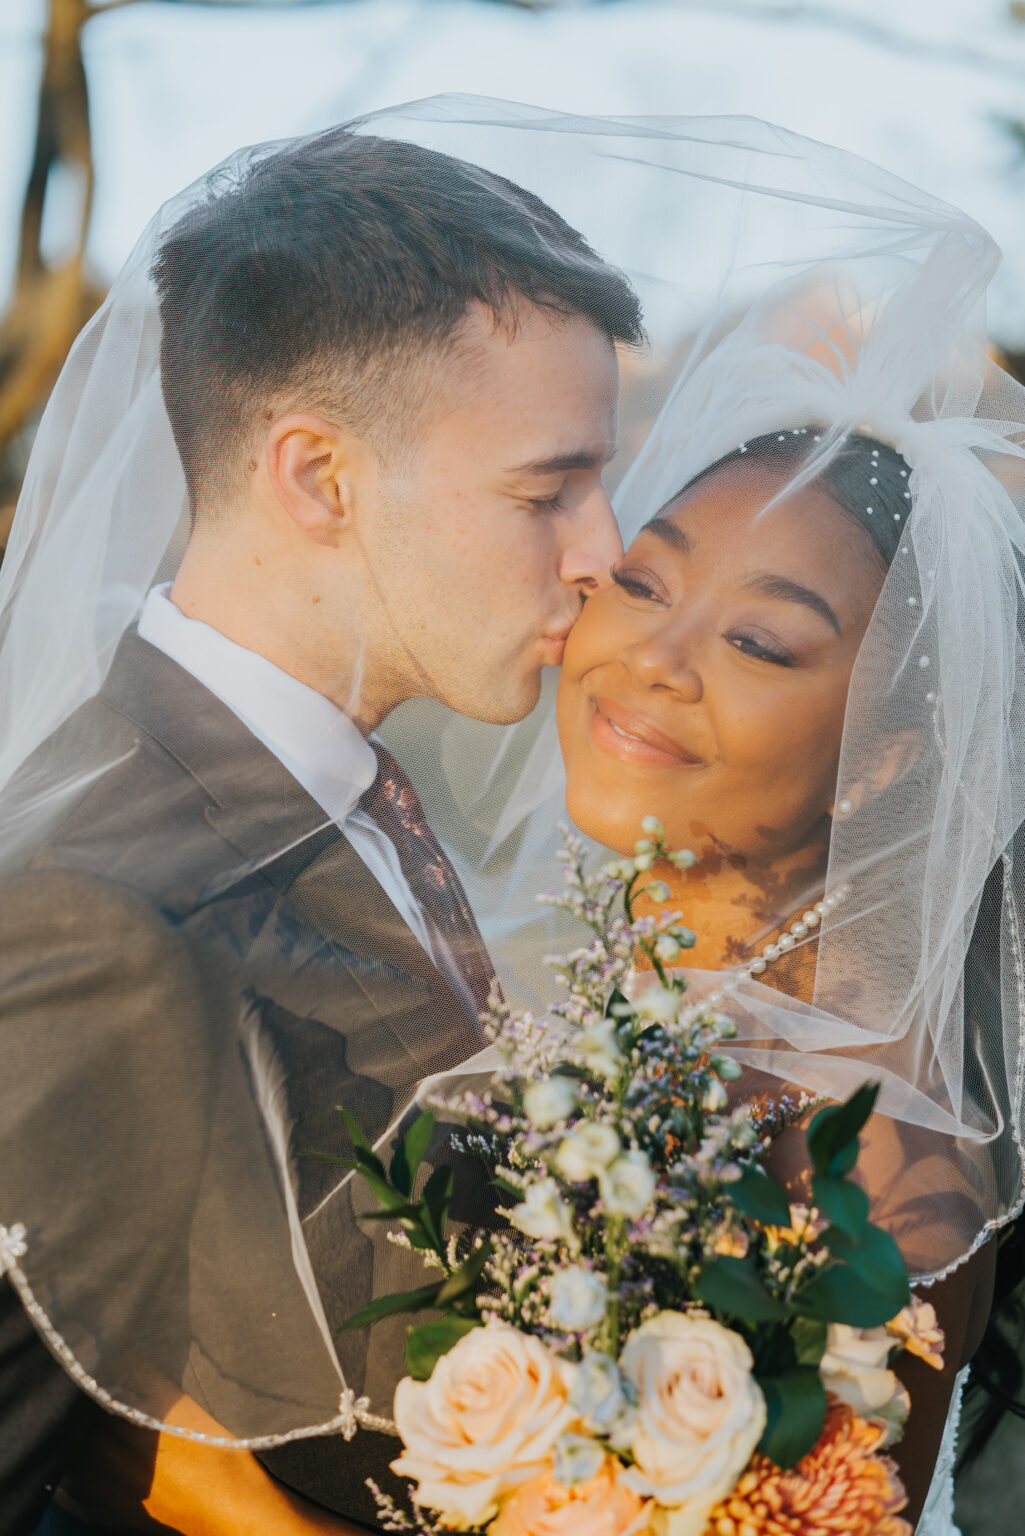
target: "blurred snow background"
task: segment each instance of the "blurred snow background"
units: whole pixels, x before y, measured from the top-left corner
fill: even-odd
[[[333,4],[194,4],[141,0],[93,17],[84,33],[98,183],[88,260],[99,283],[109,282],[148,217],[163,200],[243,143],[309,131],[378,107],[442,91],[467,91],[594,113],[752,114],[855,151],[970,212],[992,232],[1006,253],[991,304],[991,333],[1006,349],[1025,351],[1025,21],[1010,0],[594,0],[536,0],[532,5],[483,0],[338,0]],[[31,149],[46,0],[0,0],[0,305],[9,289],[14,259],[14,232]],[[47,239],[61,244],[61,190],[50,188]]]

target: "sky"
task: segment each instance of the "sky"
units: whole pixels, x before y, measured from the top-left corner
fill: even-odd
[[[1025,115],[1025,24],[1012,21],[1007,0],[609,0],[596,6],[569,0],[540,12],[471,0],[360,0],[308,8],[169,5],[144,0],[90,21],[85,35],[98,177],[90,261],[101,279],[111,279],[149,216],[163,201],[240,145],[310,131],[385,105],[449,90],[494,95],[568,110],[612,114],[751,114],[852,150],[969,212],[990,230],[1006,253],[991,294],[990,332],[1007,346],[1025,349],[1025,146],[1000,121]],[[9,285],[16,215],[30,150],[45,0],[0,0],[0,295]],[[60,195],[51,204],[59,227]]]

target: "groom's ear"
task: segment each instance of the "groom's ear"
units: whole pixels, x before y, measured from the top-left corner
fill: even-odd
[[[267,474],[278,503],[301,531],[318,543],[334,547],[352,523],[358,504],[372,494],[376,484],[376,459],[366,444],[348,430],[316,415],[295,413],[277,419],[267,432],[265,451]]]

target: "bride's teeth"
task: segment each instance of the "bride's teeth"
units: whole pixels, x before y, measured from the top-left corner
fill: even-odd
[[[627,739],[638,741],[642,741],[639,737],[632,735],[621,728],[609,719],[609,723],[614,731]]]

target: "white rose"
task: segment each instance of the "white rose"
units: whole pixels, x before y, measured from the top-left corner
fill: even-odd
[[[572,1083],[565,1077],[555,1076],[547,1080],[531,1084],[524,1094],[524,1110],[530,1121],[539,1129],[546,1129],[568,1118],[576,1105],[576,1094]]]
[[[570,1208],[562,1198],[558,1183],[552,1178],[543,1178],[529,1185],[525,1191],[523,1201],[510,1210],[509,1219],[512,1224],[531,1238],[561,1241],[575,1247],[577,1243]]]
[[[637,1417],[629,1443],[636,1463],[623,1475],[630,1487],[667,1509],[667,1530],[674,1536],[702,1536],[711,1508],[732,1489],[762,1436],[766,1418],[765,1402],[753,1376],[751,1352],[740,1336],[712,1320],[666,1311],[640,1326],[628,1337],[619,1365],[637,1393]]]
[[[599,1187],[606,1213],[610,1216],[636,1220],[648,1209],[655,1191],[657,1181],[646,1153],[638,1150],[624,1153],[599,1175]]]
[[[604,1318],[607,1304],[607,1289],[603,1279],[591,1271],[579,1266],[573,1266],[556,1274],[551,1281],[549,1310],[552,1321],[556,1327],[579,1333],[595,1326]]]
[[[596,1076],[605,1080],[615,1078],[620,1071],[622,1060],[615,1032],[615,1022],[608,1019],[602,1019],[583,1032],[576,1042],[576,1047],[588,1070]]]
[[[910,1409],[910,1397],[896,1375],[888,1366],[888,1357],[896,1342],[885,1328],[865,1329],[834,1323],[828,1327],[826,1350],[819,1365],[820,1375],[828,1392],[845,1402],[861,1417],[883,1420],[888,1430],[886,1444],[892,1444],[900,1435]]]
[[[628,1396],[624,1380],[616,1362],[607,1354],[595,1352],[585,1356],[572,1374],[570,1388],[570,1402],[579,1413],[587,1428],[596,1434],[609,1435],[618,1447],[623,1436],[629,1433],[635,1414],[634,1405]]]
[[[493,1516],[503,1495],[544,1471],[557,1442],[576,1416],[568,1400],[567,1377],[559,1360],[539,1341],[499,1321],[469,1332],[439,1360],[428,1382],[404,1378],[395,1390],[394,1415],[404,1451],[391,1465],[393,1472],[416,1483],[415,1502],[437,1512],[443,1525],[459,1531],[486,1524]]]
[[[552,1470],[556,1481],[563,1486],[569,1488],[588,1482],[599,1474],[606,1459],[606,1449],[595,1440],[575,1433],[561,1435],[554,1448]]]
[[[570,1182],[581,1182],[599,1175],[621,1152],[620,1138],[613,1126],[598,1122],[586,1122],[573,1130],[560,1144],[555,1156],[555,1162],[559,1172]]]

